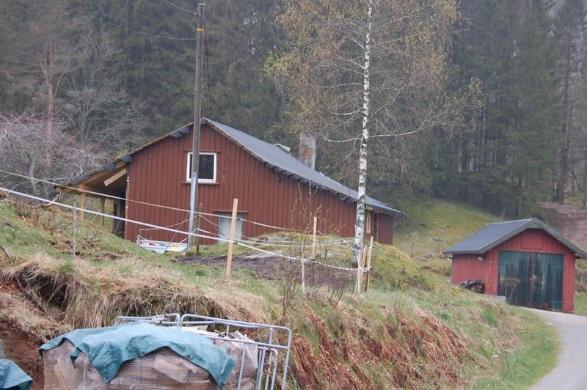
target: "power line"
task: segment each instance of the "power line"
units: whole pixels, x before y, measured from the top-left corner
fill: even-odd
[[[145,206],[161,208],[167,210],[189,213],[189,210],[170,206],[166,206],[158,204],[139,201],[105,193],[92,191],[60,184],[55,182],[4,170],[0,168],[0,173],[38,182],[57,187],[59,187],[86,194],[138,204]],[[298,230],[277,226],[267,224],[240,217],[237,220],[270,229],[294,233],[306,234],[306,231]],[[200,215],[204,220],[214,226],[218,227],[218,224],[205,217],[205,216],[228,219],[233,218],[227,215],[208,213],[201,211],[197,211],[196,214]],[[349,243],[344,240],[332,240],[320,242],[317,244],[326,246],[333,245],[337,245],[344,246]],[[255,238],[242,235],[251,242],[256,242],[263,245],[268,244],[272,244],[268,242],[266,243]],[[174,224],[168,227],[176,226],[186,222],[186,221]],[[284,243],[287,241],[274,241],[274,243]],[[149,229],[140,229],[143,230],[151,230]]]
[[[163,0],[167,3],[173,7],[186,13],[193,15],[197,15],[197,12],[187,9],[176,4],[169,0]]]
[[[0,169],[0,172],[5,174],[54,186],[78,192],[105,198],[113,199],[147,206],[160,208],[180,212],[189,213],[190,210],[140,201],[117,196],[69,186],[50,181],[8,171]],[[243,218],[237,218],[244,222],[248,222],[252,224],[277,230],[304,233],[303,231],[282,227],[275,226]],[[209,213],[198,211],[197,214],[214,217],[229,219],[232,217],[218,214]]]
[[[160,39],[182,41],[194,41],[195,38],[182,37],[178,37],[166,35],[154,34],[141,31],[132,28],[127,26],[122,26],[118,23],[108,19],[102,15],[94,14],[93,13],[93,17],[97,18],[104,22],[116,27],[123,28],[134,34],[135,34],[155,39]]]

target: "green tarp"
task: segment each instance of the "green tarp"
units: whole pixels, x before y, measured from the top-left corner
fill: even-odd
[[[234,360],[223,350],[215,345],[206,337],[182,330],[176,327],[165,327],[144,323],[132,323],[126,325],[102,328],[75,330],[53,339],[41,346],[40,350],[50,350],[60,345],[64,339],[70,341],[76,348],[71,357],[74,363],[80,352],[85,353],[92,364],[104,379],[107,384],[115,377],[123,363],[148,354],[159,349],[166,347],[198,366],[206,370],[218,385],[222,386],[227,380],[234,365]]]
[[[30,390],[32,383],[32,378],[19,368],[13,361],[6,359],[0,359],[0,389],[9,389]]]

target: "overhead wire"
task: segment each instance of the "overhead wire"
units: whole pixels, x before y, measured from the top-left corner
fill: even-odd
[[[79,188],[61,184],[43,179],[36,178],[32,176],[25,175],[0,169],[0,173],[35,181],[46,184],[74,191],[106,198],[119,200],[132,203],[175,211],[189,213],[190,210],[175,207],[156,204],[117,196]],[[303,231],[294,229],[270,225],[239,217],[238,219],[245,222],[264,227],[280,230],[300,233],[304,233]],[[200,211],[195,211],[196,214],[227,219],[231,219],[231,216],[224,215],[220,214],[208,213]]]
[[[175,8],[191,15],[196,16],[197,16],[197,12],[195,11],[193,11],[178,5],[173,2],[169,0],[164,0],[166,3]]]
[[[77,207],[53,200],[49,200],[33,195],[17,191],[2,187],[0,187],[0,191],[9,194],[22,197],[44,203],[50,205],[56,206],[101,217],[109,218],[127,223],[151,228],[155,228],[163,231],[196,237],[216,240],[233,243],[261,253],[269,254],[273,256],[285,259],[299,261],[305,264],[310,263],[316,264],[328,268],[347,271],[356,271],[356,268],[342,267],[324,263],[302,257],[296,257],[255,247],[246,243],[241,242],[234,240],[226,239],[220,236],[215,237],[196,233],[179,230],[139,221],[133,220],[128,218],[111,215],[104,213]]]
[[[273,239],[269,240],[260,240],[257,238],[244,235],[240,235],[245,238],[245,241],[253,242],[257,243],[261,245],[272,246],[291,246],[293,240],[286,240],[288,239],[281,240],[277,240]],[[318,241],[317,244],[323,246],[332,246],[339,245],[344,247],[349,245],[351,240],[337,239],[327,241]],[[213,221],[203,216],[200,217],[200,218],[213,226],[219,228],[219,225]],[[303,234],[309,234],[307,231]]]
[[[41,179],[0,169],[0,173],[35,181],[46,184],[72,190],[97,196],[119,200],[127,202],[176,211],[180,212],[189,213],[189,210],[147,202],[139,201],[117,196],[60,184],[49,180]],[[308,234],[308,232],[294,229],[275,226],[247,219],[237,216],[237,220],[253,224],[259,226],[271,229],[303,234]],[[285,244],[283,246],[287,246],[291,245],[291,240],[272,241],[271,245],[253,237],[243,236],[247,241],[256,243],[267,246],[279,244]],[[227,215],[208,213],[200,211],[195,212],[203,219],[215,226],[218,227],[218,224],[205,217],[207,216],[228,219],[233,218]],[[320,242],[317,244],[324,246],[334,246],[338,245],[343,246],[348,246],[347,242],[342,243],[338,240],[333,240],[330,242]],[[186,222],[181,222],[169,226],[176,226]]]
[[[164,35],[156,34],[140,31],[128,26],[122,26],[118,23],[108,19],[102,15],[96,14],[92,14],[92,16],[104,22],[116,27],[124,28],[127,32],[155,39],[160,39],[182,41],[193,41],[196,39],[193,37],[177,37],[168,35]]]
[[[0,169],[0,173],[11,175],[29,180],[32,180],[51,185],[69,189],[98,196],[106,197],[123,201],[154,207],[189,213],[189,210],[183,209],[151,203],[133,200],[108,194],[63,185],[47,180],[37,178]],[[274,246],[287,247],[291,246],[291,240],[274,241],[270,243],[261,241],[253,237],[243,236],[248,243],[266,246]],[[304,234],[308,234],[307,232],[293,229],[274,226],[239,217],[238,220],[260,226],[272,229]],[[231,219],[231,216],[202,212],[197,210],[196,214],[218,228],[218,224],[209,220],[206,216],[229,219]],[[349,243],[340,243],[335,239],[331,244],[327,242],[319,242],[318,245],[325,246],[337,246],[346,247]],[[182,223],[170,225],[176,226]],[[208,232],[210,235],[215,233]]]

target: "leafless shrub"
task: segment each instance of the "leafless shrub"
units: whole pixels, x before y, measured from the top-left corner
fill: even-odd
[[[0,169],[30,177],[34,177],[54,182],[68,182],[86,172],[95,168],[105,162],[105,155],[94,147],[81,145],[75,138],[64,131],[64,124],[56,121],[50,131],[47,130],[47,121],[28,115],[0,115]],[[53,191],[51,186],[32,180],[0,173],[0,185],[14,189],[29,190],[39,196],[48,197]]]

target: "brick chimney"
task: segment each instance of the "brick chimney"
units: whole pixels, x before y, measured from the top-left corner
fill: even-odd
[[[306,165],[315,170],[316,154],[316,138],[313,134],[304,131],[300,133],[299,137],[298,154],[298,159]]]

